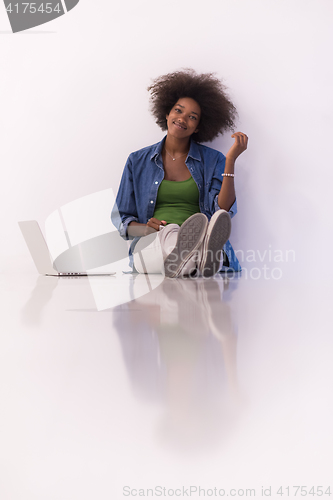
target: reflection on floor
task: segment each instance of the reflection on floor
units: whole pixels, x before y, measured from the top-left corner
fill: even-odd
[[[165,279],[157,289],[137,300],[129,302],[116,308],[113,323],[118,335],[122,350],[125,366],[130,380],[133,393],[144,401],[161,401],[165,408],[165,414],[160,425],[160,436],[166,445],[178,447],[184,446],[198,447],[208,440],[209,445],[217,445],[219,434],[229,432],[235,420],[234,407],[239,397],[239,391],[237,379],[236,356],[237,335],[232,320],[230,306],[226,301],[222,302],[224,287],[224,280],[177,280]],[[136,282],[142,280],[144,276],[136,276]]]
[[[61,499],[124,498],[130,489],[142,489],[140,496],[148,496],[146,489],[161,484],[170,489],[191,484],[208,488],[229,488],[256,488],[256,496],[262,496],[261,488],[272,486],[271,496],[276,499],[277,488],[301,484],[329,486],[329,464],[332,457],[332,340],[325,298],[317,299],[304,286],[286,281],[233,279],[222,275],[208,279],[166,279],[162,277],[126,274],[106,277],[59,278],[9,274],[1,276],[2,304],[1,367],[3,411],[0,418],[2,433],[2,454],[5,476],[1,499]],[[198,491],[192,490],[192,498],[200,498]]]

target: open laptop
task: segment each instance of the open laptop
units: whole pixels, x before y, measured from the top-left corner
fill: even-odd
[[[113,272],[103,272],[99,273],[86,271],[92,269],[114,262],[119,259],[119,252],[122,257],[127,255],[127,246],[125,240],[123,246],[118,232],[108,233],[69,248],[53,261],[50,252],[39,225],[37,221],[33,220],[31,221],[22,221],[18,222],[20,228],[38,272],[43,275],[52,276],[98,276],[113,275],[117,273]],[[116,246],[118,250],[117,255],[111,250]]]

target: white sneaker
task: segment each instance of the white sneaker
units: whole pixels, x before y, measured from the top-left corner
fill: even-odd
[[[193,255],[202,244],[208,224],[208,219],[203,213],[196,213],[187,219],[181,226],[179,231],[176,245],[172,252],[167,256],[164,262],[165,275],[166,277],[175,278],[179,276],[186,263],[190,260]]]
[[[208,277],[212,276],[218,272],[220,265],[220,261],[222,250],[222,248],[229,238],[231,231],[231,219],[229,213],[221,209],[213,214],[208,226],[207,230],[201,249],[201,259],[200,257],[198,268],[203,277]]]

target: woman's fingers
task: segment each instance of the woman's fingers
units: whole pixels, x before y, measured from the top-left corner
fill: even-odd
[[[247,140],[248,138],[245,133],[240,132],[236,132],[230,137],[235,138],[233,137],[240,138],[242,140]]]
[[[235,161],[239,155],[247,149],[248,138],[245,133],[240,132],[236,132],[231,135],[232,138],[234,138],[234,143],[229,150],[226,156],[226,158]]]
[[[245,150],[246,148],[247,150],[248,138],[245,133],[239,132],[235,132],[231,137],[235,139],[235,145],[240,146]]]
[[[166,221],[161,221],[155,218],[152,218],[148,220],[147,224],[148,226],[154,228],[157,232],[160,228],[160,226],[162,226],[166,225]]]

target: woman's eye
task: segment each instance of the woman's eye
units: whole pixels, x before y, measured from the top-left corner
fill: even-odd
[[[196,117],[195,116],[191,116],[190,118],[196,120]]]

